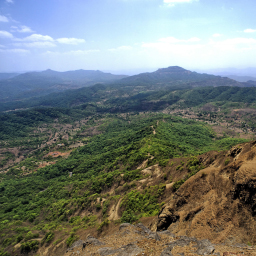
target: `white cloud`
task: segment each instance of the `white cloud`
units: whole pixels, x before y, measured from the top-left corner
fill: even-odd
[[[43,41],[39,42],[39,41],[37,42],[33,42],[19,43],[15,43],[12,45],[16,46],[20,47],[20,46],[24,47],[33,48],[39,48],[54,47],[56,46],[56,44],[52,42]]]
[[[58,41],[56,42],[63,44],[67,44],[76,45],[80,43],[85,43],[85,40],[84,39],[72,38],[60,38],[55,40]]]
[[[222,35],[218,33],[216,33],[211,36],[213,37],[220,37]]]
[[[19,42],[21,43],[14,43],[13,45],[20,47],[38,48],[53,47],[55,47],[56,46],[55,41],[53,38],[47,35],[35,34],[33,34],[29,36],[24,38],[15,38],[14,40]]]
[[[137,55],[144,59],[145,65],[147,62],[152,63],[157,63],[158,66],[178,65],[186,67],[206,67],[223,65],[221,66],[242,65],[255,65],[256,63],[255,59],[256,53],[256,39],[252,38],[233,38],[222,40],[211,37],[208,41],[205,41],[185,43],[182,41],[189,41],[180,39],[166,38],[157,40],[154,42],[148,42],[142,43]]]
[[[13,32],[28,33],[33,33],[34,31],[30,28],[26,26],[22,26],[18,27],[17,26],[13,26],[11,27],[12,31]]]
[[[14,3],[13,0],[6,0],[7,3]]]
[[[65,52],[65,54],[79,54],[77,55],[83,54],[87,54],[101,51],[99,50],[95,50],[91,49],[93,50],[79,50],[73,51]]]
[[[184,3],[189,3],[198,1],[200,0],[163,0],[163,3],[168,6],[171,7],[175,6],[175,4]]]
[[[192,38],[186,40],[182,39],[178,39],[173,37],[167,37],[165,38],[160,38],[158,41],[160,42],[174,44],[179,43],[183,43],[198,42],[200,41],[200,39],[196,37],[192,37]]]
[[[0,31],[0,37],[5,38],[13,38],[13,35],[10,33],[6,31]]]
[[[108,49],[108,51],[113,51],[111,52],[118,51],[125,51],[134,49],[130,46],[120,46],[120,47]]]
[[[30,53],[30,51],[25,49],[22,49],[16,48],[14,49],[3,49],[5,50],[1,49],[0,48],[0,52],[7,53],[18,53],[25,54]]]
[[[97,52],[101,51],[96,49],[93,49],[89,50],[76,50],[64,52],[48,51],[43,54],[56,55],[84,55]]]
[[[219,42],[219,44],[228,45],[234,45],[232,46],[237,45],[246,45],[248,46],[256,44],[256,39],[250,38],[230,38],[232,39],[227,39],[221,42]]]
[[[9,22],[9,20],[6,16],[0,15],[0,22]]]
[[[205,46],[216,47],[224,49],[245,48],[253,47],[256,46],[256,39],[252,38],[232,38],[220,41],[215,41],[211,38],[209,42],[203,43],[199,43],[200,39],[195,37],[186,40],[182,39],[178,39],[173,37],[168,37],[164,38],[160,38],[155,42],[142,43],[142,48],[153,48],[157,49],[161,51],[167,51],[175,49],[182,49],[187,49],[199,46]]]
[[[245,29],[244,32],[247,33],[252,33],[256,32],[256,29]]]
[[[194,44],[199,42],[200,40],[199,38],[195,37],[193,37],[189,39],[178,39],[174,37],[166,37],[164,38],[159,38],[157,42],[143,43],[142,46],[144,48],[153,48],[160,49],[162,50],[171,48],[176,45],[194,45]]]
[[[76,45],[80,43],[85,43],[85,40],[83,39],[71,38],[61,38],[54,40],[51,36],[38,34],[33,34],[24,38],[16,38],[13,40],[23,42],[14,44],[16,45],[28,47],[40,47],[38,48],[47,47],[55,47],[57,42],[63,44],[67,44]],[[30,28],[26,27],[23,27],[23,30],[27,30]],[[13,28],[16,29],[16,27]]]
[[[20,41],[33,42],[54,42],[54,39],[51,37],[47,35],[43,36],[45,35],[37,34],[33,34],[29,36],[22,39],[16,39],[16,41]]]

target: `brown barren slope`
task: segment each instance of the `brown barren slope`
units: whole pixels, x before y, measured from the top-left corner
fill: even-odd
[[[194,236],[200,239],[206,238],[215,243],[225,242],[240,243],[256,243],[256,219],[255,221],[256,208],[256,142],[252,142],[233,147],[230,151],[218,156],[210,166],[202,170],[185,182],[173,196],[171,200],[163,207],[156,220],[151,226],[152,230],[158,231],[167,229],[178,235]]]

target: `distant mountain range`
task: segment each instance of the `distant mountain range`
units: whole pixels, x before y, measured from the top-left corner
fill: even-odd
[[[174,86],[179,85],[180,87],[185,86],[195,87],[208,86],[236,86],[243,87],[248,85],[242,84],[228,78],[212,75],[206,74],[202,74],[195,72],[190,71],[178,66],[173,66],[166,68],[161,68],[154,72],[148,73],[144,73],[128,77],[121,80],[123,84],[138,85],[153,85],[165,87]]]
[[[205,73],[222,76],[230,78],[240,82],[246,82],[249,80],[251,80],[256,81],[256,68],[246,68],[242,69],[232,68],[222,68],[220,69],[199,70],[195,70],[200,73]]]
[[[0,80],[3,80],[12,78],[19,75],[21,73],[0,73]]]
[[[235,80],[239,82],[243,82],[256,81],[256,74],[255,77],[249,76],[243,76],[231,75],[226,76],[231,79]]]
[[[21,74],[12,78],[0,81],[0,102],[0,110],[9,110],[39,106],[56,107],[66,107],[77,106],[85,103],[113,99],[122,99],[126,94],[126,97],[141,97],[141,93],[149,93],[163,91],[165,90],[170,91],[186,89],[191,89],[201,87],[218,87],[222,86],[237,87],[255,87],[256,85],[254,81],[242,83],[226,77],[204,74],[193,72],[177,66],[165,68],[161,68],[151,73],[142,73],[134,76],[114,75],[98,71],[82,70],[62,72],[58,72],[50,70],[39,72],[32,72]]]
[[[114,75],[109,73],[105,73],[100,71],[86,70],[80,70],[63,72],[59,72],[48,69],[48,70],[40,72],[30,72],[22,74],[10,73],[0,73],[0,92],[1,90],[0,99],[2,101],[8,101],[19,100],[32,97],[37,96],[37,97],[49,94],[54,92],[58,92],[63,91],[69,89],[75,89],[92,85],[98,83],[108,83],[126,77],[125,75]]]

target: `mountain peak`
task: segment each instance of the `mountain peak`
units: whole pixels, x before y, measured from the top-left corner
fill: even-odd
[[[166,68],[161,68],[156,71],[156,72],[160,72],[160,73],[164,72],[169,73],[179,73],[188,72],[192,72],[190,71],[178,66],[171,66]]]
[[[46,69],[48,70],[41,71],[40,73],[47,74],[57,73],[58,72],[50,69]]]

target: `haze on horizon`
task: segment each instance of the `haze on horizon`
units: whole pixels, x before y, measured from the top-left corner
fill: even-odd
[[[12,72],[51,69],[61,71],[80,69],[117,71],[137,70],[152,70],[162,67],[175,66],[177,65],[190,70],[201,70],[232,67],[237,68],[256,67],[256,25],[255,21],[256,5],[255,0],[218,0],[214,1],[208,0],[99,0],[95,1],[85,0],[46,0],[42,1],[26,0],[0,0],[0,72]]]

